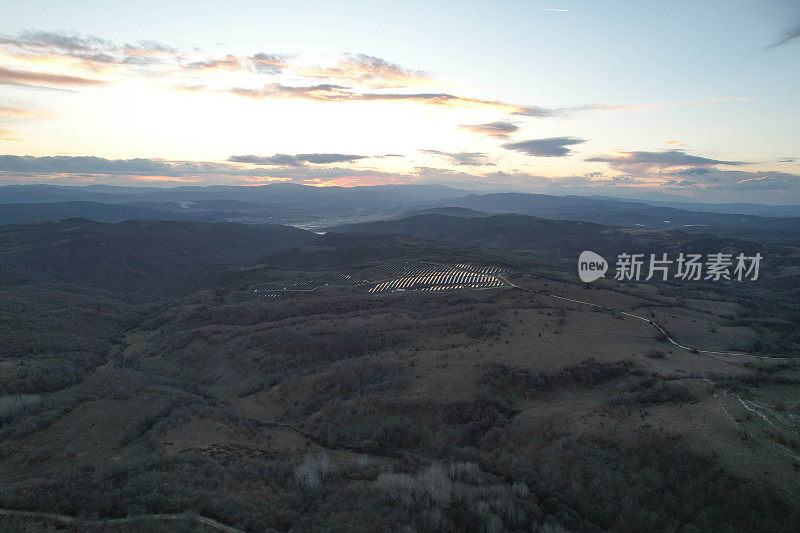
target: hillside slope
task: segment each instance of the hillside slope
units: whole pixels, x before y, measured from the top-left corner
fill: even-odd
[[[210,264],[246,262],[275,251],[308,243],[316,238],[316,234],[295,228],[282,226],[221,223],[206,224],[191,222],[161,221],[129,221],[113,224],[94,222],[83,219],[69,219],[63,221],[26,224],[0,227],[0,263],[7,271],[5,278],[14,273],[27,280],[53,280],[79,283],[122,293],[139,290],[151,283]]]
[[[401,235],[462,245],[513,250],[533,250],[542,252],[569,253],[579,253],[584,250],[591,250],[603,254],[662,252],[685,249],[697,252],[716,252],[735,242],[740,246],[740,241],[704,235],[690,235],[674,231],[634,229],[600,225],[595,223],[547,219],[522,215],[497,215],[479,218],[457,217],[434,214],[407,217],[402,219],[355,224],[331,228],[333,233],[360,233]],[[760,249],[762,245],[747,243],[748,250]]]
[[[683,226],[733,227],[748,229],[791,232],[800,232],[800,217],[760,216],[748,214],[712,212],[704,211],[707,207],[700,204],[693,208],[687,203],[680,208],[606,198],[515,193],[496,193],[498,194],[471,195],[447,201],[446,205],[493,213],[510,213],[541,216],[547,218],[585,221],[604,224],[670,229],[677,229]],[[794,212],[775,209],[774,213]],[[761,212],[771,212],[766,207]]]

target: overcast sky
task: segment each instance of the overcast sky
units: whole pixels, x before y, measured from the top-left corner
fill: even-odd
[[[322,2],[162,2],[30,2],[0,4],[0,184],[259,184],[280,181],[317,185],[361,185],[395,183],[437,183],[480,190],[503,190],[771,203],[800,203],[800,1],[694,1]]]

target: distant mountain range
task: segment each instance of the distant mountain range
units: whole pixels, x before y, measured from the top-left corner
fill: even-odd
[[[711,234],[715,228],[741,228],[745,230],[759,230],[800,233],[800,216],[775,216],[771,217],[690,210],[658,206],[637,202],[593,197],[557,196],[516,193],[501,193],[497,194],[474,195],[448,200],[447,205],[488,213],[508,213],[532,215],[552,219],[584,221],[619,226],[665,229],[708,228]],[[789,206],[781,206],[777,210],[782,213],[791,213]],[[773,206],[761,206],[765,212]]]
[[[0,186],[0,203],[36,203],[82,201],[121,204],[144,202],[194,202],[210,200],[225,200],[277,206],[298,205],[322,207],[357,208],[361,207],[380,208],[464,196],[470,192],[436,185],[388,185],[353,187],[317,187],[280,183],[258,186],[185,186],[164,188],[158,187],[139,187],[95,186],[77,187],[44,185]]]
[[[124,187],[104,186],[72,187],[41,185],[0,187],[0,224],[8,224],[79,217],[104,222],[119,222],[125,220],[171,220],[212,222],[229,221],[255,224],[272,223],[293,225],[311,229],[424,214],[444,214],[459,217],[483,217],[493,214],[518,214],[550,219],[579,221],[632,228],[675,229],[690,233],[701,233],[794,243],[800,236],[800,206],[770,206],[754,204],[695,204],[679,202],[640,202],[595,196],[561,196],[519,193],[472,194],[467,191],[434,185],[394,185],[367,187],[314,187],[291,184],[272,184],[263,186],[155,187]]]
[[[700,211],[714,213],[745,214],[772,217],[784,217],[800,216],[800,206],[796,205],[768,205],[749,203],[725,203],[719,204],[653,200],[648,200],[641,202],[637,202],[633,200],[622,200],[637,203],[644,203],[656,206],[667,207],[692,211]],[[604,197],[597,197],[596,198],[601,199]]]
[[[473,216],[463,217],[432,213],[391,220],[354,224],[330,228],[331,234],[371,234],[398,235],[459,245],[514,250],[531,250],[541,252],[576,254],[583,250],[591,250],[604,254],[681,251],[690,249],[695,253],[716,252],[724,248],[734,240],[730,237],[723,238],[701,235],[694,235],[668,230],[635,229],[601,225],[589,222],[558,220],[551,220],[527,215],[503,214],[480,217]],[[761,246],[754,243],[751,248]]]

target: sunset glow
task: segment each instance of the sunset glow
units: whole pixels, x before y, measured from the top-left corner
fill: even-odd
[[[694,199],[741,201],[756,187],[768,203],[800,202],[800,168],[797,83],[799,41],[775,42],[788,20],[799,20],[800,12],[787,5],[734,2],[686,3],[687,20],[652,4],[642,11],[575,1],[556,8],[509,1],[502,16],[485,17],[490,4],[473,6],[454,20],[446,3],[426,10],[423,20],[398,28],[391,16],[405,17],[395,5],[383,16],[361,12],[356,3],[345,3],[321,25],[311,24],[324,16],[313,7],[302,10],[309,24],[298,24],[300,15],[277,3],[258,10],[205,7],[203,18],[180,20],[194,5],[182,3],[105,6],[73,12],[61,2],[40,2],[35,10],[0,6],[0,183],[118,184],[156,183],[243,184],[285,181],[310,185],[368,185],[394,183],[438,183],[479,190],[681,196]],[[352,159],[279,163],[294,154],[351,154]],[[602,35],[623,27],[636,47],[621,47]],[[236,162],[244,154],[274,159],[272,165]],[[701,30],[709,56],[697,56],[693,47]],[[165,23],[148,24],[146,35],[136,30],[158,13]],[[723,10],[730,21],[723,29],[712,20]],[[146,161],[168,166],[168,172],[153,173]],[[219,39],[216,27],[238,28]]]

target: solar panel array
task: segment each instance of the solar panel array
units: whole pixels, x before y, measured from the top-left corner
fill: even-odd
[[[402,274],[400,276],[378,283],[368,291],[372,293],[379,293],[405,291],[433,292],[462,289],[472,289],[500,287],[508,284],[496,275],[504,271],[499,267],[462,264],[452,267],[444,265],[426,264],[416,263],[418,264],[399,264],[389,265],[389,269]]]
[[[364,281],[347,274],[337,274],[333,273],[320,276],[290,279],[277,282],[269,282],[249,285],[248,289],[229,292],[228,301],[232,303],[251,301],[267,301],[276,299],[281,293],[311,291],[330,286],[344,286],[357,284]]]
[[[461,263],[454,266],[454,268],[472,272],[487,274],[500,274],[505,273],[506,269],[496,266],[475,265],[467,263]]]
[[[407,276],[415,276],[429,274],[450,272],[453,268],[448,266],[429,263],[405,262],[401,263],[397,262],[382,264],[381,269],[391,278]]]
[[[348,274],[339,274],[333,273],[320,276],[301,278],[297,278],[289,280],[256,284],[250,286],[251,289],[271,291],[308,291],[327,286],[340,286],[353,285],[363,281]]]
[[[382,265],[382,269],[390,278],[378,282],[369,289],[369,293],[381,293],[403,291],[437,292],[442,291],[499,287],[508,285],[499,275],[506,271],[500,267],[463,263],[452,266],[430,263],[406,262],[396,262]],[[273,300],[288,292],[297,292],[312,291],[329,286],[347,286],[359,284],[365,281],[348,274],[331,273],[325,275],[254,284],[243,290],[230,291],[227,300],[231,303],[251,301],[266,301]]]
[[[270,291],[266,291],[255,289],[249,289],[251,290],[231,291],[228,296],[229,303],[237,303],[249,301],[267,301],[276,299],[279,295],[279,292]]]

